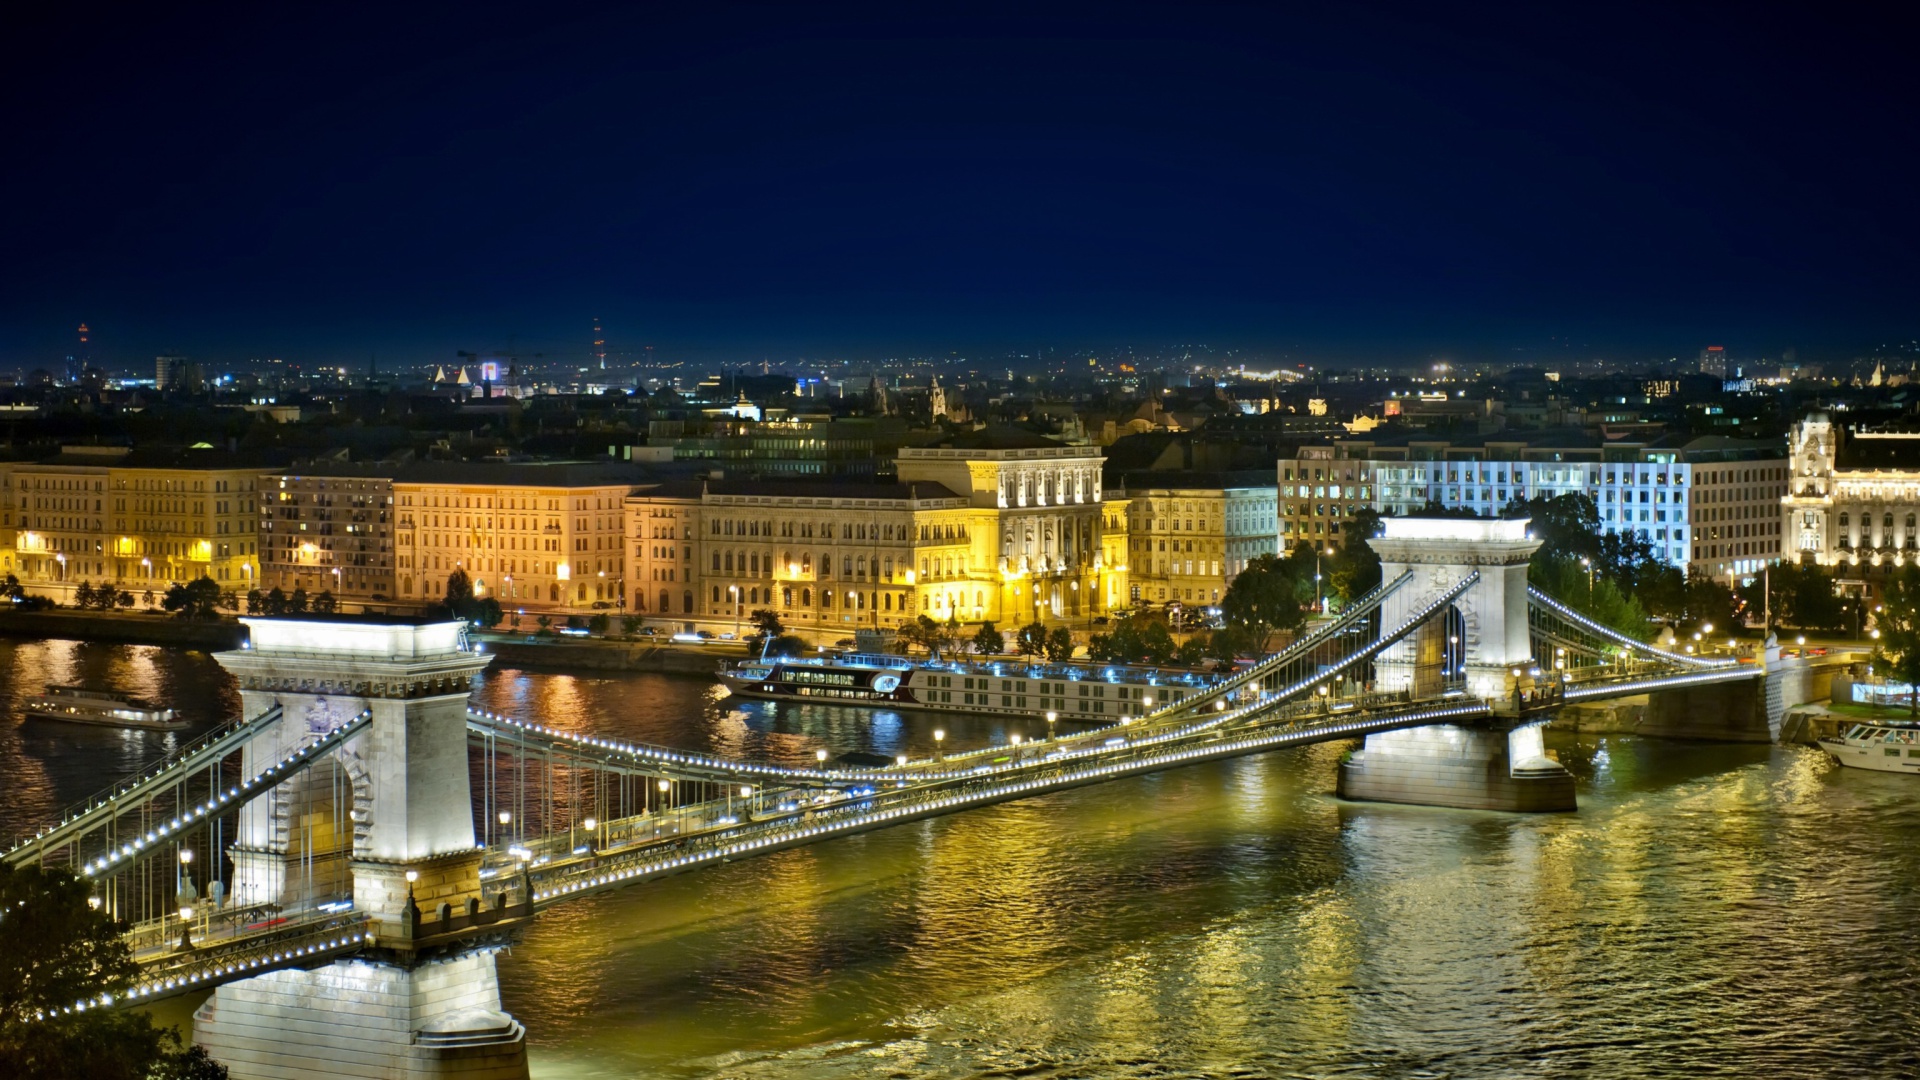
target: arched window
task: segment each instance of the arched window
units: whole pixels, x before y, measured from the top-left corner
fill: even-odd
[[[789,587],[783,587],[781,591],[781,602],[783,607],[791,607],[793,600],[793,590]]]
[[[1893,516],[1890,512],[1883,515],[1883,528],[1889,530],[1893,529],[1894,521]]]
[[[1850,515],[1844,512],[1839,515],[1839,526],[1842,528],[1847,528],[1850,524]]]
[[[801,606],[806,607],[812,606],[812,594],[810,588],[803,588],[801,594]]]
[[[812,573],[812,561],[810,553],[803,553],[801,566],[803,573]]]
[[[683,591],[683,612],[691,615],[694,611],[694,593],[690,590]]]
[[[670,594],[668,590],[662,589],[659,593],[658,602],[658,611],[663,614],[670,612]]]

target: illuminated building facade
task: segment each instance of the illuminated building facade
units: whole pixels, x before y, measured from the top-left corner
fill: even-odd
[[[331,592],[336,599],[379,602],[396,598],[393,481],[389,471],[379,467],[316,463],[306,468],[263,476],[259,524],[260,590]]]
[[[918,617],[1012,626],[1034,621],[1074,624],[1126,605],[1126,504],[1102,497],[1099,450],[1016,434],[960,436],[946,444],[900,451],[897,482],[723,481],[660,484],[638,490],[626,499],[628,610],[698,628],[731,631],[759,607],[777,611],[786,625],[823,636],[863,629],[889,629]]]
[[[1283,544],[1291,546],[1293,537],[1319,539],[1322,508],[1330,512],[1323,535],[1336,536],[1335,518],[1367,504],[1383,515],[1415,515],[1430,503],[1487,517],[1498,516],[1513,501],[1581,494],[1594,499],[1602,532],[1640,534],[1662,562],[1729,581],[1753,576],[1777,553],[1779,542],[1778,501],[1786,492],[1787,461],[1778,442],[1706,436],[1684,442],[1605,440],[1585,432],[1570,430],[1461,439],[1344,440],[1330,447],[1303,448],[1297,461],[1282,463]],[[1299,496],[1289,501],[1288,468]],[[1336,491],[1348,501],[1333,502]]]
[[[941,620],[980,621],[999,617],[987,571],[971,556],[973,526],[966,501],[937,484],[716,481],[656,485],[627,497],[629,610],[730,631],[756,609],[772,609],[791,627],[824,632],[893,628],[924,613]]]
[[[1894,428],[1854,432],[1834,423],[1827,413],[1815,413],[1793,426],[1788,439],[1792,481],[1775,509],[1780,525],[1780,558],[1798,561],[1810,559],[1823,565],[1869,568],[1898,566],[1920,560],[1920,431]]]
[[[935,482],[967,500],[973,525],[968,553],[972,583],[1000,595],[980,607],[999,611],[1001,621],[1025,623],[1035,620],[1072,623],[1126,605],[1126,571],[1110,562],[1102,533],[1125,522],[1123,517],[1103,513],[1102,454],[1098,447],[1063,444],[1041,436],[991,429],[953,436],[935,445],[901,449],[895,466],[901,483]]]
[[[478,596],[493,596],[507,611],[618,608],[624,589],[624,499],[641,479],[632,466],[612,463],[497,464],[427,463],[397,467],[393,475],[395,576],[399,601],[428,604],[444,598],[447,580],[455,570],[465,570]]]
[[[135,593],[209,576],[225,589],[245,592],[258,577],[256,519],[261,463],[256,459],[217,450],[151,451],[109,447],[70,447],[45,462],[14,464],[10,471],[14,510],[14,561],[19,579],[37,591],[63,599],[81,582],[110,583]]]
[[[1130,600],[1208,606],[1217,605],[1234,577],[1257,555],[1277,553],[1279,491],[1264,472],[1137,474],[1128,476],[1127,566]]]
[[[1300,447],[1295,458],[1280,460],[1277,464],[1278,497],[1276,511],[1279,547],[1285,551],[1304,544],[1339,545],[1343,528],[1358,510],[1369,508],[1374,501],[1373,464],[1363,457],[1340,455],[1334,446]]]

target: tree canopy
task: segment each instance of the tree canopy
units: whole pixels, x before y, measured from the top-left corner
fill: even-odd
[[[1258,555],[1234,578],[1221,602],[1222,615],[1228,624],[1246,633],[1256,651],[1265,651],[1273,634],[1278,631],[1297,631],[1304,625],[1314,592],[1313,578],[1315,561],[1312,546],[1298,546],[1286,559],[1270,554]]]
[[[1590,570],[1597,590],[1591,600],[1610,616],[1598,620],[1643,640],[1648,635],[1645,620],[1649,615],[1678,621],[1687,617],[1689,598],[1685,574],[1659,557],[1651,543],[1635,531],[1604,532],[1595,499],[1585,494],[1568,494],[1513,501],[1504,512],[1504,517],[1529,517],[1529,531],[1543,543],[1533,559],[1529,580],[1565,603],[1588,611],[1587,576]],[[1632,614],[1597,589],[1601,581],[1609,584],[1620,599],[1631,599],[1638,605],[1640,622],[1631,631],[1624,625],[1615,626],[1610,618],[1630,618]],[[1703,589],[1693,595],[1694,607],[1713,607],[1718,600]],[[1560,564],[1569,564],[1581,576],[1579,589],[1569,588],[1571,570]]]
[[[1836,633],[1854,626],[1853,601],[1838,591],[1836,576],[1830,569],[1811,562],[1800,563],[1785,562],[1772,566],[1770,573],[1758,577],[1744,593],[1750,605],[1770,610],[1775,623],[1823,633]],[[1761,589],[1771,589],[1771,597],[1762,595]]]
[[[504,612],[497,600],[490,596],[478,597],[471,579],[463,569],[456,568],[448,577],[444,600],[439,609],[451,616],[484,628],[496,627],[504,616]]]
[[[174,584],[168,589],[161,602],[162,608],[180,618],[206,620],[218,618],[217,608],[223,596],[218,584],[211,579],[204,576],[184,585]]]
[[[1886,581],[1876,622],[1878,633],[1872,659],[1876,669],[1916,689],[1910,696],[1910,713],[1920,714],[1920,567],[1908,562]]]
[[[0,865],[0,1075],[21,1080],[214,1080],[227,1072],[196,1049],[178,1053],[178,1032],[153,1027],[149,1013],[104,1007],[59,1015],[77,1002],[124,996],[137,970],[119,924],[87,905],[88,885],[65,871]]]
[[[1099,662],[1160,665],[1171,663],[1178,649],[1163,619],[1145,614],[1135,614],[1115,622],[1108,633],[1091,635],[1088,647],[1088,657]]]
[[[1345,524],[1342,541],[1327,571],[1330,588],[1343,605],[1363,596],[1382,582],[1381,561],[1369,542],[1379,531],[1380,514],[1370,508],[1362,508]]]
[[[973,647],[977,653],[985,655],[996,655],[1005,652],[1005,638],[996,628],[994,623],[989,621],[982,624],[976,632],[973,639]]]

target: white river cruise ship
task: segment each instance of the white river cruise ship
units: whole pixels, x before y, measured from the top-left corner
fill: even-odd
[[[1038,662],[1016,659],[967,661],[915,660],[890,654],[856,653],[817,658],[771,658],[723,663],[717,677],[735,695],[750,698],[806,701],[858,706],[1044,717],[1053,712],[1060,721],[1101,722],[1141,715],[1187,698],[1226,676],[1175,668],[1154,668],[1115,664]]]

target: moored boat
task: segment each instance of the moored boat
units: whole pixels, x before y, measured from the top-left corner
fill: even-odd
[[[813,658],[766,658],[722,663],[717,677],[735,695],[750,698],[1043,718],[1050,712],[1063,721],[1106,722],[1145,714],[1199,692],[1224,676],[1178,670],[1111,664],[1054,663],[1011,659],[970,661],[914,660],[891,654],[853,653]]]
[[[155,705],[116,691],[74,686],[48,686],[44,693],[27,698],[24,711],[27,718],[149,730],[176,730],[187,726],[174,709]]]
[[[1920,774],[1920,723],[1884,722],[1854,724],[1840,735],[1819,740],[1819,745],[1842,766],[1894,773]]]

